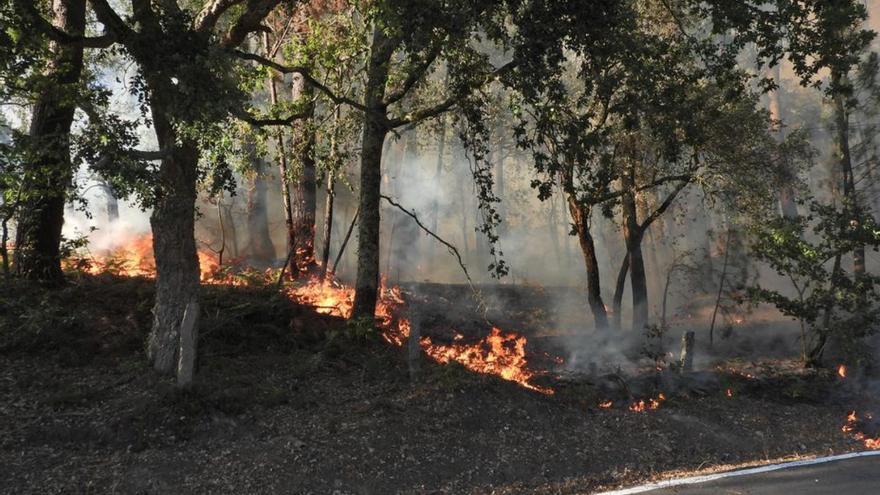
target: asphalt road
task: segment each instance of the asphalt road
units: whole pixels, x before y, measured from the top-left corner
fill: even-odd
[[[650,495],[824,495],[828,494],[841,495],[880,495],[880,456],[873,456],[834,461],[822,464],[796,467],[763,473],[726,478],[704,483],[652,490],[644,493]]]

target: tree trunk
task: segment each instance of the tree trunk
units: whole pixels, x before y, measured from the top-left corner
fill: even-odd
[[[294,211],[294,225],[297,248],[295,254],[295,266],[301,270],[311,270],[316,267],[315,258],[315,233],[317,201],[316,166],[314,157],[315,133],[313,118],[313,108],[310,101],[313,93],[311,86],[306,84],[302,76],[296,75],[293,80],[292,91],[293,100],[303,102],[310,107],[310,116],[295,123],[294,133],[296,137],[295,152],[297,159],[299,171],[294,187],[295,206]]]
[[[47,84],[34,106],[29,132],[29,144],[33,158],[24,163],[23,187],[27,192],[20,207],[16,234],[15,267],[18,276],[58,284],[63,282],[60,247],[67,191],[71,184],[74,169],[71,163],[69,136],[75,110],[73,99],[83,66],[83,47],[52,42],[50,48],[52,58],[46,71]],[[74,36],[85,34],[85,0],[53,0],[53,25]]]
[[[187,304],[198,303],[200,270],[194,234],[195,207],[199,152],[195,143],[185,141],[177,145],[174,132],[163,114],[157,112],[154,104],[153,116],[160,147],[173,146],[171,156],[162,160],[160,168],[161,183],[158,200],[150,218],[153,235],[153,244],[156,266],[156,299],[153,311],[154,322],[148,341],[148,356],[155,370],[161,373],[173,373],[178,363],[179,330]]]
[[[648,321],[648,303],[647,284],[641,246],[643,231],[638,222],[637,215],[637,210],[634,193],[634,170],[630,169],[621,176],[621,186],[626,192],[622,197],[621,206],[623,217],[623,232],[629,261],[630,283],[632,295],[632,331],[640,331]]]
[[[388,81],[390,59],[393,51],[388,40],[380,27],[374,27],[370,57],[367,70],[367,78],[364,103],[367,109],[363,124],[360,175],[360,182],[358,234],[358,259],[354,301],[352,313],[353,318],[374,318],[379,288],[380,240],[380,224],[381,168],[383,145],[388,129],[385,121],[386,109],[384,102],[385,87]]]
[[[289,259],[290,253],[294,253],[296,248],[296,233],[289,182],[289,176],[287,160],[284,143],[283,131],[279,127],[276,134],[276,141],[281,189],[281,195],[285,218],[286,236],[286,250],[285,255]],[[271,73],[268,80],[268,86],[270,102],[273,106],[277,104],[278,100],[276,82]],[[268,55],[270,51],[269,34],[264,32],[264,49]]]
[[[778,197],[781,211],[784,218],[793,220],[799,217],[794,189],[788,184],[783,184],[778,192]],[[781,94],[782,88],[781,84],[775,90],[769,93],[769,112],[772,119],[780,122],[776,137],[779,142],[783,141],[785,137],[784,128],[781,124],[783,117],[783,108]],[[780,69],[782,64],[776,64],[774,67],[773,77],[778,84],[781,80]],[[788,170],[785,172],[792,172]]]
[[[435,183],[439,184],[442,175],[444,164],[446,149],[447,119],[444,115],[440,117],[440,127],[438,132],[437,157],[434,178]],[[436,191],[431,203],[431,208],[430,227],[432,232],[437,232],[439,221],[440,212],[438,196],[439,191]]]
[[[629,272],[629,266],[630,260],[628,252],[624,254],[616,281],[612,305],[612,315],[613,329],[622,330],[622,301],[626,283],[626,279]]]
[[[630,282],[633,300],[632,331],[640,331],[648,324],[649,318],[648,295],[646,274],[641,243],[641,236],[639,236],[631,242],[633,243],[629,249],[630,267]]]
[[[323,230],[321,254],[321,269],[320,276],[321,280],[325,280],[329,267],[335,196],[335,171],[342,168],[338,161],[338,128],[340,116],[340,108],[338,107],[334,110],[333,129],[330,146],[330,166],[327,172],[327,180]]]
[[[855,188],[855,181],[849,141],[849,116],[846,104],[846,96],[837,92],[834,97],[835,118],[836,126],[836,144],[843,184],[844,208],[850,215],[852,224],[860,224],[862,220],[862,213]],[[857,245],[853,251],[853,272],[856,278],[861,278],[865,273],[865,254],[864,245]],[[837,72],[833,72],[832,77],[834,86],[846,84],[845,77]]]
[[[263,174],[263,163],[255,162],[255,172],[247,191],[247,216],[248,236],[247,255],[256,261],[267,264],[276,258],[276,253],[271,237],[269,227],[267,209],[268,183]],[[253,160],[258,160],[255,156]]]
[[[335,175],[334,170],[329,170],[327,177],[327,185],[324,216],[321,255],[321,271],[320,276],[323,281],[326,276],[329,266],[330,259],[331,239],[333,223],[334,206],[335,198]]]
[[[106,200],[105,210],[107,217],[107,221],[111,224],[119,220],[119,208],[118,199],[112,186],[106,182],[102,182],[101,188]]]
[[[589,210],[579,204],[574,196],[569,194],[567,199],[570,213],[575,226],[587,273],[587,283],[588,303],[593,314],[595,325],[598,330],[606,330],[608,327],[607,312],[601,296],[600,272],[596,255],[594,242],[590,231],[589,220],[590,214]]]

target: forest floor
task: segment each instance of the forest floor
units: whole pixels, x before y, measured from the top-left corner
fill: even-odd
[[[13,281],[0,290],[0,493],[239,493],[440,494],[587,493],[687,472],[864,449],[862,444],[840,430],[849,410],[873,407],[831,370],[804,370],[784,360],[732,361],[685,384],[664,370],[633,378],[631,387],[613,388],[621,379],[559,375],[542,377],[557,393],[547,396],[495,377],[473,373],[458,365],[424,364],[420,378],[410,381],[403,351],[376,340],[353,340],[345,335],[343,321],[297,306],[269,289],[213,286],[204,288],[201,359],[197,386],[189,392],[177,392],[171,380],[151,374],[141,352],[151,318],[152,280],[101,276],[77,278],[64,289],[51,291]],[[641,412],[628,411],[628,402],[649,389],[667,394],[659,409]],[[603,398],[613,401],[610,409],[596,407]],[[427,290],[419,298],[440,298]]]

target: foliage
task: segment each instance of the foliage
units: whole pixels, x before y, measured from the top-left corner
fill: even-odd
[[[858,245],[865,245],[876,250],[880,249],[880,226],[868,217],[863,223],[850,223],[851,213],[813,201],[810,205],[810,214],[797,219],[779,218],[753,227],[753,254],[790,282],[795,294],[756,285],[749,290],[752,301],[772,303],[784,314],[797,320],[801,324],[804,361],[818,360],[829,336],[838,339],[853,359],[861,356],[854,355],[860,339],[875,332],[880,320],[880,293],[877,288],[880,277],[869,274],[856,277],[845,272],[840,265],[840,256],[851,251]],[[812,336],[812,343],[806,340]]]

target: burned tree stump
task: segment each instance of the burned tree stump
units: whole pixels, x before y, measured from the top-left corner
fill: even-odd
[[[196,302],[189,302],[186,307],[180,328],[179,343],[179,357],[177,371],[177,385],[181,388],[187,388],[191,386],[194,378],[196,362],[198,333],[199,304]]]
[[[693,331],[683,333],[681,345],[680,365],[680,369],[683,373],[693,371],[693,357],[695,334]]]

